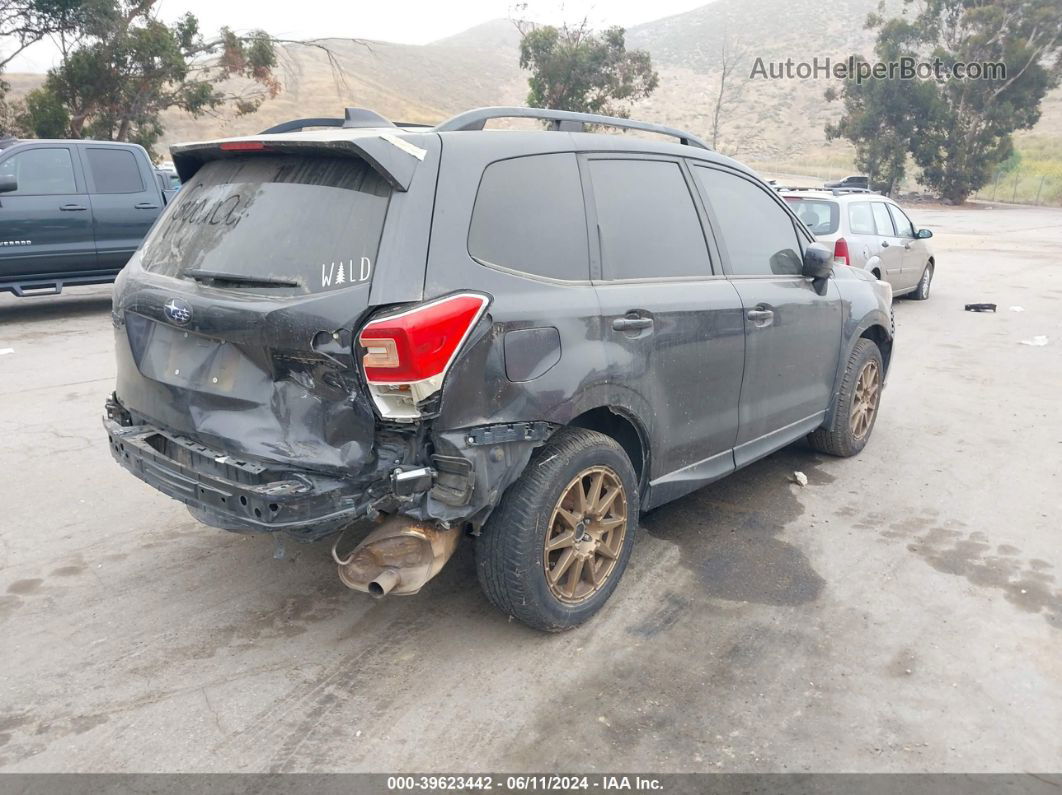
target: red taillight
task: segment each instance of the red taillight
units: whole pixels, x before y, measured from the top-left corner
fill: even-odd
[[[224,142],[219,145],[220,150],[225,151],[260,151],[266,148],[264,143],[260,141],[231,141]]]
[[[843,237],[836,240],[834,248],[834,260],[836,264],[850,265],[849,252],[848,246],[846,241]]]
[[[359,342],[366,352],[363,361],[366,378],[372,384],[411,384],[444,375],[450,363],[487,304],[489,299],[482,295],[465,293],[434,301],[405,312],[371,321],[360,331]]]

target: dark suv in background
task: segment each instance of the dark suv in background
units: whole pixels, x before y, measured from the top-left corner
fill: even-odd
[[[200,521],[228,530],[272,532],[310,541],[331,536],[340,577],[348,586],[377,595],[414,593],[443,566],[464,534],[473,535],[479,581],[499,609],[537,628],[556,631],[584,622],[609,599],[630,557],[640,513],[688,493],[804,436],[819,450],[848,457],[863,448],[872,430],[892,349],[891,295],[870,273],[832,266],[832,257],[773,191],[750,171],[682,131],[622,119],[522,108],[472,110],[431,128],[396,127],[370,111],[353,110],[327,130],[299,130],[332,120],[293,121],[258,136],[176,146],[172,157],[185,186],[118,279],[113,310],[119,379],[105,419],[114,457],[138,477],[186,504]],[[505,116],[545,121],[552,132],[483,130],[486,122]],[[671,142],[584,132],[584,124],[657,132]],[[352,550],[341,531],[366,518],[379,522]]]
[[[108,283],[114,278],[140,244],[164,206],[164,194],[146,150],[135,144],[85,140],[21,140],[9,138],[0,141],[0,292],[9,291],[17,295],[61,292],[64,285]]]

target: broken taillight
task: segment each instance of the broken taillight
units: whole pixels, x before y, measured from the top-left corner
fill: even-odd
[[[844,238],[839,238],[835,241],[834,252],[834,262],[838,265],[850,265],[848,244]]]
[[[416,404],[438,391],[449,368],[464,342],[489,303],[488,296],[475,293],[461,293],[425,303],[405,311],[375,319],[366,324],[359,334],[358,341],[364,352],[362,360],[364,373],[374,399],[382,415],[393,419],[414,419],[420,415]]]

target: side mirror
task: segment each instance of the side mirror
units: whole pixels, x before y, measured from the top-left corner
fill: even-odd
[[[933,237],[933,232],[929,229],[924,228],[917,230],[916,235],[916,239],[928,239]]]
[[[0,193],[16,191],[18,188],[17,178],[13,175],[0,175]]]
[[[833,251],[822,243],[816,242],[808,245],[804,252],[802,274],[805,277],[813,279],[825,278],[829,276],[833,268]]]

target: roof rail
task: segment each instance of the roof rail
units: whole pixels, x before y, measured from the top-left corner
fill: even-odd
[[[347,107],[343,119],[321,117],[297,119],[281,123],[262,131],[260,134],[275,134],[296,131],[312,127],[372,128],[387,127],[395,127],[396,125],[374,111],[368,109]]]
[[[828,192],[835,196],[852,193],[863,193],[876,195],[880,192],[865,188],[835,188],[813,187],[788,187],[780,185],[774,185],[774,189],[781,192],[789,192],[810,191],[823,193]]]
[[[523,107],[484,107],[461,113],[435,126],[436,132],[482,130],[487,121],[502,118],[529,118],[550,122],[553,131],[585,131],[585,125],[592,124],[649,132],[676,138],[683,144],[710,150],[709,146],[698,137],[688,132],[656,124],[595,114]]]

